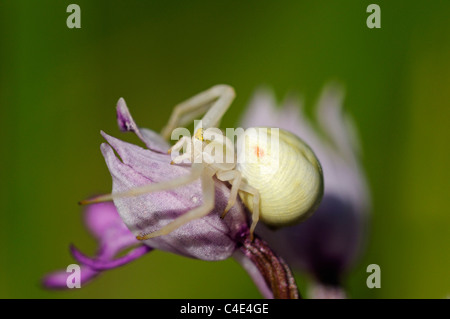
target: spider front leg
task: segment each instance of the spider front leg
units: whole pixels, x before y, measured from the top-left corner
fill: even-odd
[[[235,93],[233,88],[227,85],[216,85],[209,89],[192,97],[176,106],[172,114],[166,127],[162,130],[161,134],[167,141],[175,128],[185,125],[191,122],[198,116],[206,112],[202,120],[202,124],[204,129],[217,125],[235,97]]]
[[[84,205],[102,202],[109,201],[121,198],[133,197],[150,193],[155,192],[171,190],[172,189],[191,183],[200,177],[203,173],[204,168],[202,165],[198,165],[193,164],[191,168],[190,174],[181,176],[175,179],[147,185],[137,187],[121,192],[102,195],[87,199],[79,202],[80,205]]]
[[[139,240],[144,240],[168,234],[185,224],[195,219],[197,219],[207,215],[213,210],[215,202],[215,186],[213,178],[216,172],[210,168],[200,164],[203,168],[201,176],[201,180],[203,196],[203,204],[200,206],[191,210],[184,214],[165,226],[158,230],[154,232],[144,235],[135,237]]]
[[[169,155],[170,154],[174,152],[177,152],[184,148],[185,144],[187,147],[191,142],[191,138],[187,136],[182,136],[178,141],[178,142],[173,145],[168,151]]]
[[[193,147],[191,138],[187,136],[183,136],[180,140],[169,149],[168,152],[170,154],[174,152],[178,152],[182,149],[183,149],[187,150],[182,154],[177,156],[172,160],[171,164],[179,164],[183,162],[186,158],[189,162],[192,162],[193,156],[192,149]]]

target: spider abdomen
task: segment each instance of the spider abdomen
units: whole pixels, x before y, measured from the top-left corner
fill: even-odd
[[[323,176],[320,164],[312,150],[298,137],[284,130],[273,128],[253,128],[246,130],[242,144],[238,145],[237,156],[237,169],[241,172],[243,180],[260,192],[260,219],[269,226],[276,227],[281,227],[297,223],[309,217],[317,207],[323,195]],[[248,209],[253,212],[252,195],[240,190],[239,195]]]

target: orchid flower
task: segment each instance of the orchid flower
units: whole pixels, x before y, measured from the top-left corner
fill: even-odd
[[[74,247],[71,247],[72,256],[81,264],[81,285],[85,284],[97,276],[103,271],[124,265],[140,257],[154,249],[158,249],[187,257],[210,261],[223,260],[232,257],[242,265],[265,298],[298,298],[299,294],[290,269],[282,259],[275,255],[266,242],[257,237],[252,242],[249,238],[249,228],[245,209],[241,202],[237,201],[224,218],[219,218],[227,204],[230,191],[228,184],[216,180],[215,207],[211,213],[184,225],[169,234],[141,241],[135,239],[138,234],[152,232],[162,227],[193,208],[201,204],[202,198],[201,186],[199,181],[179,188],[132,197],[114,199],[114,203],[93,204],[86,209],[85,216],[86,225],[99,241],[99,249],[95,257],[87,257]],[[151,183],[157,183],[190,173],[187,165],[170,165],[171,157],[167,152],[169,145],[156,133],[150,130],[138,127],[129,112],[124,100],[120,99],[117,106],[117,119],[120,130],[134,132],[146,146],[146,148],[124,142],[105,133],[101,132],[107,143],[101,144],[101,150],[112,177],[114,193]],[[46,276],[43,281],[44,286],[51,289],[60,288],[67,288],[66,283],[69,274],[63,271],[57,271]],[[119,252],[134,247],[126,256],[116,258]]]
[[[287,227],[274,231],[260,224],[256,231],[279,255],[283,257],[294,270],[300,270],[309,273],[314,279],[310,296],[317,298],[345,298],[346,294],[342,288],[344,277],[360,254],[364,243],[370,202],[368,187],[359,159],[360,148],[351,118],[342,112],[343,91],[338,84],[330,84],[324,89],[316,109],[318,128],[317,130],[304,115],[298,98],[291,97],[287,99],[282,108],[278,108],[272,93],[265,88],[256,92],[240,124],[245,128],[258,126],[277,127],[291,132],[302,138],[314,151],[321,163],[324,176],[324,196],[318,209],[310,218],[298,225]]]

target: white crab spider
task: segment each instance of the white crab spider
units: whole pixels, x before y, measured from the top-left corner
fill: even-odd
[[[188,159],[192,164],[190,174],[169,181],[137,187],[124,192],[104,195],[82,202],[84,204],[140,195],[152,192],[168,190],[190,183],[200,178],[203,192],[203,205],[191,210],[157,231],[137,237],[140,241],[168,234],[188,222],[206,215],[213,210],[215,202],[215,191],[214,178],[231,184],[231,193],[226,207],[221,217],[223,218],[230,208],[235,204],[238,194],[253,216],[250,231],[251,239],[259,218],[269,226],[276,228],[297,223],[308,217],[318,206],[323,194],[323,177],[320,164],[313,152],[304,142],[294,135],[281,129],[264,128],[264,130],[254,129],[247,136],[243,145],[245,156],[253,157],[253,161],[237,161],[235,156],[231,161],[215,161],[209,152],[202,151],[209,145],[220,146],[228,155],[233,143],[225,136],[212,140],[203,134],[204,130],[216,127],[235,97],[234,89],[227,85],[216,85],[176,106],[167,125],[160,134],[167,140],[175,128],[185,125],[201,114],[205,113],[201,121],[202,128],[194,127],[194,137],[183,137],[169,149],[169,153],[187,146],[189,151],[175,157],[173,162],[178,163]],[[269,143],[260,144],[260,132],[265,132],[271,137],[276,133],[278,144],[277,153],[268,149]],[[200,146],[200,152],[191,152]],[[278,165],[273,165],[275,158]]]

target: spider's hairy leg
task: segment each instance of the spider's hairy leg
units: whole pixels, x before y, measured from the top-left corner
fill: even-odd
[[[236,201],[238,192],[240,187],[242,178],[241,173],[237,170],[229,170],[227,171],[222,171],[217,173],[217,178],[222,181],[229,181],[232,186],[229,199],[226,207],[224,211],[221,216],[221,218],[224,218],[230,209],[232,208]]]
[[[201,180],[203,196],[203,203],[202,205],[191,210],[184,214],[165,226],[158,230],[154,232],[141,236],[135,237],[139,240],[144,240],[168,234],[185,224],[195,219],[197,219],[207,215],[213,210],[215,202],[215,186],[213,177],[216,172],[209,167],[202,165],[204,168],[201,174]]]
[[[175,106],[168,123],[161,134],[166,141],[170,136],[173,130],[179,126],[187,124],[201,114],[206,113],[202,120],[202,124],[204,128],[208,128],[217,125],[235,97],[235,93],[233,88],[227,85],[216,85],[209,89],[196,95],[185,101]]]
[[[110,201],[116,199],[128,197],[132,197],[146,194],[154,192],[170,190],[174,188],[182,186],[190,183],[194,181],[199,178],[202,174],[203,170],[203,166],[193,164],[190,171],[190,174],[181,176],[175,179],[133,188],[123,192],[114,193],[97,196],[93,198],[84,200],[79,202],[80,205],[83,205],[101,202]]]
[[[250,229],[250,240],[253,241],[253,234],[256,226],[259,220],[260,214],[259,212],[260,208],[260,195],[258,190],[243,181],[241,181],[240,186],[240,190],[247,193],[251,194],[253,197],[253,201],[252,219],[252,223]]]

